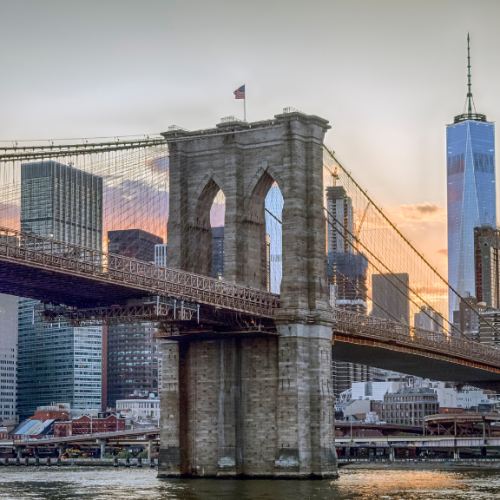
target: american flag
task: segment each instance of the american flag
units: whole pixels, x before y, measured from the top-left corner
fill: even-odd
[[[245,85],[243,85],[236,90],[234,91],[235,99],[245,99]]]

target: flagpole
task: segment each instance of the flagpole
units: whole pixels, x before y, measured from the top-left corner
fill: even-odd
[[[246,118],[246,87],[245,90],[244,105],[244,119],[245,123],[247,121]]]

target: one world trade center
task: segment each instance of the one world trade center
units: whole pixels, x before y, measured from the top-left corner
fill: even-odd
[[[494,123],[488,122],[485,115],[476,112],[471,90],[469,35],[468,37],[468,89],[464,113],[455,117],[453,124],[447,126],[446,132],[447,140],[447,199],[448,221],[448,278],[450,286],[461,295],[475,295],[474,246],[474,228],[485,224],[496,226],[495,166]],[[453,311],[458,310],[459,304],[456,296],[450,289],[449,294],[449,303],[450,321],[453,321]]]

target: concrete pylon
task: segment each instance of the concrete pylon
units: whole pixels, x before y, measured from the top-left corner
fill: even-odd
[[[277,115],[270,120],[252,123],[230,121],[217,125],[217,129],[191,132],[176,129],[163,134],[169,143],[170,212],[168,226],[169,266],[205,275],[211,274],[210,207],[219,188],[224,192],[226,200],[224,243],[224,280],[256,288],[267,289],[265,196],[276,181],[284,198],[282,218],[283,277],[281,287],[282,308],[274,312],[277,334],[264,335],[241,332],[241,327],[222,332],[213,327],[208,336],[194,332],[178,341],[165,340],[162,347],[161,438],[158,476],[163,477],[195,476],[208,477],[248,477],[331,478],[338,474],[334,441],[334,406],[331,373],[331,348],[332,326],[329,314],[325,269],[325,221],[323,203],[323,140],[329,122],[319,117],[294,112]]]
[[[107,439],[97,439],[96,441],[99,445],[100,443],[100,458],[103,459],[104,459],[105,455],[105,451]]]

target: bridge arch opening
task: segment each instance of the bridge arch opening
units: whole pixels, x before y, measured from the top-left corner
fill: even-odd
[[[220,279],[224,278],[224,255],[225,257],[224,246],[225,214],[226,204],[225,196],[222,190],[219,190],[215,196],[210,211],[210,218],[212,241],[211,239],[212,251],[212,263],[211,274],[213,278]]]
[[[225,196],[219,185],[214,179],[210,178],[205,184],[195,204],[194,217],[186,221],[189,237],[184,239],[184,248],[182,252],[182,268],[196,273],[221,279],[224,275],[224,235],[225,213]]]
[[[249,284],[276,293],[280,293],[282,273],[282,225],[283,197],[278,184],[268,172],[264,172],[254,187],[249,201],[247,217],[249,224],[248,254]]]

